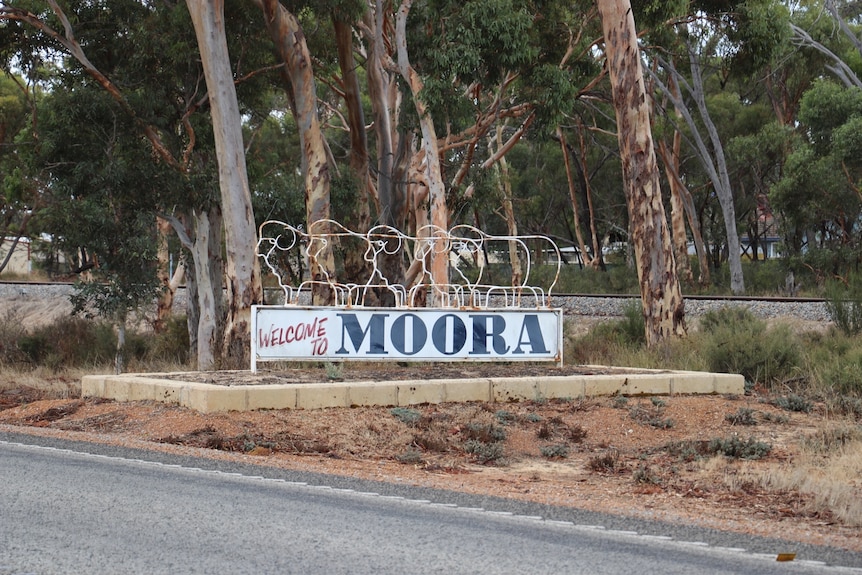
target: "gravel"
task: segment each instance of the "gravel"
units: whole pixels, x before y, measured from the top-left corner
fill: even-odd
[[[767,319],[781,317],[793,317],[804,321],[821,322],[829,322],[830,318],[823,301],[811,301],[791,302],[772,300],[749,300],[745,299],[721,300],[686,299],[686,316],[691,319],[701,316],[708,311],[718,309],[725,306],[747,308],[757,317]],[[598,317],[621,317],[626,305],[637,302],[636,298],[613,297],[584,297],[555,295],[552,299],[552,306],[562,308],[567,315]],[[0,283],[0,299],[14,299],[20,302],[68,297],[73,288],[71,284],[42,284]],[[185,289],[179,289],[174,306],[175,311],[182,313],[186,304]],[[268,290],[267,301],[276,302],[280,301],[280,291]],[[524,306],[529,306],[533,302],[526,302]]]

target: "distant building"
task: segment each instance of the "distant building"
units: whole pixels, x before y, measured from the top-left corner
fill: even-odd
[[[5,267],[0,273],[0,275],[29,275],[32,270],[31,247],[30,239],[22,237],[18,240],[11,257]],[[15,241],[15,237],[8,237],[0,239],[0,264],[5,261],[7,256]]]

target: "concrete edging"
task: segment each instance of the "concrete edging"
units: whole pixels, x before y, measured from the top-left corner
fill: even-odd
[[[226,386],[169,379],[160,374],[89,375],[82,378],[82,397],[97,397],[119,401],[153,401],[184,406],[204,413],[266,409],[317,409],[330,407],[395,406],[477,401],[502,403],[541,399],[558,399],[617,395],[740,394],[744,393],[744,379],[741,375],[701,372],[650,370],[639,370],[635,373],[541,377],[481,378],[374,382],[370,381]]]

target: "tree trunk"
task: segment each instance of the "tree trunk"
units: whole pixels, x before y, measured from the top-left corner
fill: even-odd
[[[412,0],[403,0],[397,14],[396,23],[396,41],[399,71],[411,90],[422,133],[422,147],[425,158],[425,168],[431,224],[433,229],[431,243],[429,269],[433,286],[432,293],[432,305],[441,306],[447,301],[448,293],[443,291],[448,284],[448,251],[437,244],[444,240],[433,236],[448,231],[448,209],[446,203],[446,193],[441,171],[436,132],[427,107],[421,98],[423,82],[409,61],[406,40],[406,23]]]
[[[284,64],[294,105],[293,112],[299,131],[302,154],[302,169],[304,178],[306,222],[309,233],[316,235],[330,233],[330,227],[327,221],[331,218],[330,203],[330,184],[331,176],[324,138],[320,125],[317,105],[316,86],[313,73],[311,57],[299,21],[276,0],[255,0],[263,9],[266,27]],[[327,279],[335,280],[335,265],[331,241],[325,242],[313,237],[309,246],[309,272],[312,280],[316,282],[312,291],[313,305],[331,305],[334,301],[334,293],[326,284]]]
[[[722,210],[727,238],[731,290],[734,295],[742,295],[745,291],[744,280],[742,271],[740,243],[737,230],[736,215],[729,175],[723,147],[716,128],[707,109],[700,65],[693,46],[689,43],[688,47],[693,86],[692,93],[711,142],[713,150],[714,166],[711,162],[707,167]],[[703,153],[705,162],[708,160],[707,154]]]
[[[180,218],[166,217],[174,228],[181,242],[191,255],[193,264],[186,272],[187,302],[187,318],[189,329],[190,349],[194,351],[198,370],[211,370],[217,367],[217,345],[219,329],[219,323],[223,315],[223,298],[221,282],[223,271],[221,252],[221,233],[222,225],[221,214],[216,206],[207,211],[195,211],[189,216],[185,215]]]
[[[115,357],[115,374],[118,375],[124,372],[126,340],[126,325],[127,314],[124,312],[119,315],[117,322],[117,343]]]
[[[672,248],[659,186],[659,174],[652,138],[649,105],[645,89],[635,25],[629,0],[599,0],[597,4],[603,27],[607,65],[611,83],[628,209],[631,225],[631,238],[635,255],[646,326],[647,345],[655,345],[669,336],[685,336],[684,303],[676,273]]]
[[[227,368],[248,365],[250,360],[251,322],[251,306],[262,302],[262,289],[260,268],[256,252],[256,230],[247,175],[241,121],[226,40],[223,11],[223,0],[186,0],[194,26],[207,85],[219,171],[222,211],[224,219],[226,264],[225,273],[228,306],[222,346],[222,361]]]
[[[184,276],[184,266],[183,262],[178,262],[175,270],[170,271],[170,255],[168,247],[168,237],[171,232],[171,225],[169,221],[157,216],[158,240],[158,262],[157,275],[162,286],[162,291],[157,300],[156,318],[153,324],[154,333],[163,333],[167,320],[171,315],[176,292]]]
[[[572,173],[570,155],[566,139],[561,128],[558,126],[556,130],[563,156],[563,161],[567,179],[570,199],[573,211],[573,222],[575,234],[578,244],[578,248],[584,265],[590,266],[593,265],[593,258],[589,256],[581,229],[580,214],[576,192],[574,177]]]
[[[500,181],[500,187],[502,199],[502,205],[507,227],[508,236],[518,236],[518,230],[517,223],[514,214],[512,190],[507,161],[504,156],[499,159]],[[519,244],[515,239],[508,240],[509,259],[511,268],[511,283],[513,287],[520,286],[524,280],[520,257]],[[498,123],[496,133],[496,142],[498,150],[503,144],[502,133],[504,127]]]
[[[349,24],[334,18],[333,23],[336,39],[338,60],[341,73],[341,87],[343,91],[350,133],[350,145],[349,164],[351,172],[358,183],[357,195],[344,220],[345,227],[355,232],[364,233],[370,228],[369,191],[371,185],[368,165],[369,160],[365,120],[361,98],[361,89],[356,71],[357,64],[353,55],[353,30]],[[370,266],[363,256],[365,249],[353,241],[354,245],[344,245],[344,265],[346,281],[363,284],[371,274]]]
[[[674,131],[674,150],[673,154],[667,154],[666,146],[663,141],[659,141],[659,150],[662,157],[670,189],[672,237],[678,276],[685,282],[691,283],[694,278],[689,264],[687,235],[685,225],[685,207],[683,202],[680,182],[677,175],[679,170],[679,161],[678,148],[680,136],[678,131]]]

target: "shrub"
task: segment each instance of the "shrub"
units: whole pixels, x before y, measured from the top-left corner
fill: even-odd
[[[716,311],[710,311],[702,317],[701,328],[704,333],[703,354],[710,371],[742,374],[748,380],[757,383],[771,383],[789,378],[801,363],[801,349],[797,339],[788,326],[782,325],[768,330],[765,322],[754,317],[749,310],[739,308],[723,308]]]
[[[503,425],[507,425],[515,421],[515,415],[510,412],[506,410],[500,410],[495,413],[495,416],[498,422]]]
[[[564,444],[552,444],[554,445],[541,446],[540,451],[542,456],[551,459],[562,459],[568,457],[569,453],[569,447]]]
[[[792,394],[785,396],[779,396],[773,400],[773,404],[787,411],[809,413],[813,408],[813,403],[799,395]]]
[[[186,316],[172,316],[167,320],[164,331],[152,336],[146,359],[169,363],[188,364],[190,355],[190,347],[188,327]]]
[[[615,471],[619,465],[619,453],[615,450],[611,450],[593,457],[588,462],[588,467],[593,471],[603,473],[607,473]]]
[[[729,438],[714,438],[708,443],[707,450],[710,453],[737,459],[756,460],[766,456],[771,452],[771,445],[752,438],[745,440],[741,440],[738,436],[733,436]]]
[[[26,355],[20,347],[20,342],[25,337],[26,332],[22,324],[21,319],[15,312],[9,311],[5,317],[0,318],[0,364],[15,363],[19,363],[26,360]]]
[[[830,281],[825,285],[826,310],[835,325],[844,333],[850,335],[855,335],[862,332],[862,279],[856,274],[850,274],[846,285],[837,281]]]
[[[476,440],[485,443],[498,442],[506,440],[506,433],[504,429],[494,424],[471,423],[462,431],[466,440]]]
[[[850,443],[862,441],[862,427],[856,426],[841,426],[837,427],[829,428],[819,430],[812,435],[805,437],[802,444],[806,449],[820,453],[827,453],[841,448]]]
[[[633,406],[629,412],[629,417],[639,423],[651,426],[657,429],[669,429],[674,427],[675,423],[672,418],[663,418],[664,408],[664,402],[661,402],[659,406],[648,407],[644,405],[640,404]]]
[[[414,426],[421,420],[421,412],[412,409],[401,407],[395,407],[390,410],[390,413],[400,421],[410,426]]]
[[[631,300],[624,304],[622,310],[624,316],[620,319],[612,319],[595,324],[585,336],[567,339],[564,354],[575,363],[595,363],[608,364],[613,363],[613,357],[620,355],[621,350],[630,350],[642,348],[645,343],[645,324],[639,300]]]
[[[483,464],[491,462],[498,462],[503,458],[504,450],[501,442],[494,442],[488,443],[473,439],[465,441],[464,448],[465,452],[473,455],[476,459],[478,463]]]
[[[78,367],[111,363],[116,352],[116,336],[112,326],[103,322],[98,322],[70,316],[62,318],[52,323],[38,328],[20,340],[19,346],[32,363],[44,365],[52,368],[67,367]]]
[[[652,467],[641,464],[637,468],[633,473],[633,479],[635,483],[646,485],[661,485],[662,483],[661,477],[656,473]]]
[[[819,370],[818,378],[823,386],[839,395],[862,396],[862,350],[857,350],[839,358],[833,358]]]
[[[725,416],[725,421],[729,422],[732,425],[745,425],[752,426],[757,424],[757,420],[755,416],[755,410],[748,408],[740,407],[736,412]]]

